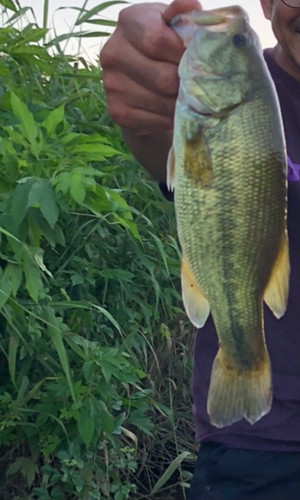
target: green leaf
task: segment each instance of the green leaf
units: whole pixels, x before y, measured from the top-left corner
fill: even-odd
[[[122,153],[114,148],[110,146],[103,144],[98,144],[93,143],[89,144],[84,144],[77,146],[73,149],[74,154],[84,154],[93,153],[91,154],[101,155],[105,157],[111,157],[117,155],[122,155]]]
[[[87,21],[84,21],[89,24],[99,25],[112,27],[116,27],[117,23],[116,21],[103,19],[91,19]]]
[[[95,371],[96,366],[94,362],[95,361],[87,361],[89,362],[85,362],[82,369],[86,382],[89,383]]]
[[[26,147],[26,142],[22,134],[8,126],[4,126],[3,129],[4,130],[5,130],[8,135],[13,143],[15,144],[19,144],[25,147]]]
[[[105,278],[114,279],[118,279],[122,281],[131,281],[134,277],[135,279],[135,274],[131,273],[131,272],[120,269],[107,269],[100,271],[100,275]]]
[[[82,205],[83,201],[84,201],[86,192],[84,187],[81,183],[81,181],[76,180],[73,175],[70,180],[70,194],[73,199],[78,205]]]
[[[6,65],[1,63],[0,64],[0,76],[8,76],[10,75],[10,71]]]
[[[55,348],[58,354],[62,368],[63,368],[73,400],[76,405],[76,399],[73,387],[68,358],[66,350],[63,341],[61,325],[61,321],[55,317],[54,313],[51,307],[43,307],[43,316],[47,322],[48,330]]]
[[[29,385],[29,380],[27,376],[23,376],[22,379],[21,384],[19,388],[18,394],[16,400],[17,404],[21,404],[26,392]]]
[[[101,37],[110,36],[110,34],[109,32],[99,31],[90,31],[86,32],[81,32],[78,36],[78,38],[94,38]]]
[[[77,423],[78,431],[81,437],[87,446],[89,446],[92,440],[94,433],[95,428],[95,424],[94,417],[92,413],[92,409],[90,405],[89,405],[78,412],[78,421]],[[86,405],[88,403],[85,403],[85,407]]]
[[[154,426],[150,418],[146,415],[140,410],[132,410],[130,414],[130,418],[129,420],[132,425],[134,425],[144,433],[150,435],[152,435],[154,428]]]
[[[27,258],[24,262],[24,268],[26,284],[26,288],[31,297],[34,301],[34,302],[38,303],[38,299],[40,291],[42,288],[41,275],[39,270],[33,265],[31,263]]]
[[[9,25],[13,25],[11,24],[16,20],[21,18],[28,10],[32,12],[34,16],[34,14],[33,9],[30,7],[24,7],[22,8],[17,8],[19,9],[15,11],[16,13],[11,16],[7,21],[8,26]],[[11,10],[13,10],[12,8]]]
[[[53,307],[57,308],[58,310],[59,308],[66,309],[81,309],[79,308],[97,311],[102,314],[106,316],[107,318],[112,324],[119,332],[122,335],[122,331],[119,324],[118,323],[114,318],[106,309],[102,307],[87,301],[77,301],[67,302],[62,301],[58,302],[54,302],[52,303]]]
[[[17,353],[19,342],[19,338],[14,336],[11,336],[9,342],[8,360],[9,372],[12,383],[15,385],[16,381],[15,382],[16,368],[16,361]]]
[[[6,476],[10,476],[15,474],[19,471],[20,471],[22,464],[23,457],[18,457],[8,468],[6,472]],[[1,0],[0,0],[0,4],[1,2]]]
[[[51,500],[65,500],[65,495],[62,490],[60,486],[54,486],[51,491]],[[58,481],[61,477],[60,474],[57,474],[52,476],[52,481],[56,480],[55,479],[56,476]],[[73,480],[75,483],[74,478],[75,477],[81,477],[79,476],[73,476]]]
[[[97,305],[98,304],[93,304],[89,302],[88,303],[92,308],[96,309],[99,312],[106,316],[109,320],[115,327],[120,333],[122,333],[119,325],[115,319],[113,317],[107,310],[102,307]]]
[[[38,497],[38,500],[52,500],[50,496],[49,495],[48,491],[46,487],[35,487],[37,488],[33,488],[32,493]]]
[[[90,496],[90,500],[101,500],[101,496],[100,491],[96,490],[91,490],[89,494]]]
[[[38,147],[36,141],[37,133],[37,129],[34,118],[32,114],[27,107],[15,93],[11,91],[11,104],[14,115],[21,121],[22,125],[22,129],[26,137],[30,143],[35,154],[37,156]]]
[[[26,476],[28,488],[29,487],[30,489],[35,479],[36,474],[38,473],[38,469],[36,465],[32,463],[31,467],[29,468],[28,468]]]
[[[103,430],[105,431],[107,435],[111,436],[114,429],[114,421],[113,417],[109,412],[107,408],[107,407],[103,401],[98,401],[94,400],[93,405],[94,403],[94,411],[95,415],[99,416],[99,420],[101,421]]]
[[[45,273],[52,278],[54,278],[53,277],[50,271],[48,270],[43,261],[43,256],[44,252],[43,249],[39,248],[36,248],[32,253],[32,255],[35,263],[41,271]]]
[[[157,493],[163,487],[173,474],[178,467],[179,467],[183,460],[188,459],[194,458],[192,454],[187,451],[185,451],[175,458],[154,486],[151,492],[151,496]]]
[[[106,188],[106,193],[108,197],[108,198],[111,202],[112,210],[121,212],[124,219],[125,218],[130,220],[132,219],[132,215],[129,207],[126,201],[119,193],[112,189]]]
[[[15,12],[17,12],[17,8],[12,0],[0,0],[0,4],[6,8],[7,8]]]
[[[112,0],[114,1],[103,2],[103,3],[96,6],[88,11],[83,15],[79,17],[75,24],[75,25],[79,25],[87,21],[93,16],[97,14],[105,9],[114,5],[125,4],[129,3],[128,2],[120,0]]]
[[[1,310],[8,300],[10,296],[12,291],[12,287],[11,282],[9,278],[9,275],[6,268],[3,274],[0,281],[0,310]]]
[[[105,189],[101,186],[97,184],[95,189],[93,192],[89,191],[86,192],[86,197],[83,206],[85,207],[99,217],[101,217],[103,212],[109,212],[111,209],[111,204],[108,200],[107,194]]]
[[[156,244],[163,261],[167,272],[168,276],[170,276],[169,269],[167,261],[167,255],[164,246],[159,238],[154,234],[150,232],[149,233],[153,238]]]
[[[102,372],[104,376],[105,380],[107,384],[109,383],[113,373],[115,369],[114,368],[110,363],[105,360],[101,360],[100,364]]]
[[[84,360],[86,360],[86,355],[82,349],[76,344],[72,338],[67,336],[65,340],[67,340],[66,341],[74,352],[80,357]]]
[[[69,192],[72,198],[78,205],[82,205],[86,195],[86,191],[82,183],[83,181],[83,176],[80,172],[73,171],[69,172],[62,172],[54,179],[53,183],[57,191],[57,192],[61,192],[65,194]]]
[[[20,38],[15,42],[19,45],[27,44],[30,42],[37,42],[41,40],[45,35],[48,31],[48,29],[42,28],[33,28],[33,25],[29,25],[22,31]]]
[[[31,487],[34,481],[36,473],[38,472],[38,469],[36,465],[30,458],[26,457],[20,457],[19,459],[20,465],[19,469],[22,475],[26,480],[29,487]]]
[[[113,216],[115,220],[132,234],[137,240],[142,241],[136,225],[133,221],[129,220],[127,220],[121,217],[116,213],[114,213]]]
[[[39,204],[41,212],[51,228],[53,229],[56,223],[58,218],[59,212],[58,206],[55,200],[55,194],[51,185],[50,181],[46,179],[36,179],[30,190],[28,197],[27,208]]]
[[[63,41],[68,40],[72,38],[95,38],[104,36],[108,36],[111,34],[110,33],[102,31],[93,32],[89,31],[84,32],[80,31],[77,32],[73,31],[75,32],[62,34],[50,40],[46,45],[47,48],[54,46]]]
[[[11,215],[13,219],[15,226],[18,228],[27,214],[28,204],[28,199],[29,193],[35,181],[34,178],[28,178],[26,179],[22,179],[22,182],[17,185],[12,193],[11,198],[10,207]]]
[[[48,134],[50,137],[54,135],[55,130],[58,124],[59,124],[63,121],[64,117],[64,104],[50,112],[46,119],[40,124],[47,130]]]
[[[65,194],[69,191],[70,187],[70,173],[68,172],[62,172],[58,174],[53,181],[53,185],[54,185],[58,193],[60,192],[64,194]]]
[[[83,489],[84,485],[84,484],[83,480],[79,474],[74,474],[72,478],[73,483],[75,484],[76,490],[79,493],[81,493]]]
[[[6,235],[8,239],[11,239],[14,243],[15,241],[18,245],[22,245],[26,248],[24,244],[16,237],[13,234],[2,227],[0,225],[0,233],[2,233]]]
[[[72,285],[74,286],[77,285],[82,284],[84,283],[84,279],[82,275],[76,273],[71,276]]]

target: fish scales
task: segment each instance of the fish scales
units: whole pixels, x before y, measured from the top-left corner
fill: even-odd
[[[191,321],[197,326],[203,326],[210,310],[219,336],[220,348],[213,366],[208,401],[208,410],[212,422],[220,428],[244,417],[253,423],[270,410],[272,395],[270,366],[263,329],[263,299],[278,317],[284,313],[287,299],[289,267],[286,228],[286,171],[285,148],[278,104],[274,88],[266,69],[256,35],[251,29],[243,9],[234,7],[236,15],[223,15],[223,31],[219,30],[222,8],[210,12],[218,18],[218,31],[210,32],[207,24],[201,26],[201,13],[190,13],[190,24],[193,31],[179,70],[180,88],[175,115],[173,149],[168,166],[168,183],[175,188],[175,204],[178,234],[183,253],[182,282],[184,303]],[[250,48],[240,56],[231,41],[236,35],[250,41]],[[173,23],[174,30],[180,35],[182,18],[186,21],[188,14]],[[217,40],[222,49],[218,53],[217,46],[211,45]],[[237,57],[244,66],[237,68]],[[226,51],[233,51],[226,60]],[[183,42],[187,33],[185,25]]]

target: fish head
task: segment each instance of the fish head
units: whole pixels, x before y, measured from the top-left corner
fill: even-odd
[[[247,98],[247,94],[253,89],[253,80],[257,81],[257,75],[255,75],[257,56],[263,59],[261,45],[257,35],[250,26],[247,13],[240,7],[236,6],[206,11],[194,11],[190,13],[177,16],[171,21],[171,26],[181,39],[186,49],[179,66],[180,88],[179,99],[187,104],[193,111],[209,115],[224,113],[240,104]]]

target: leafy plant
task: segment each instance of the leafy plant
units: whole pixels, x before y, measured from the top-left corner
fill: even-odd
[[[173,207],[163,199],[156,185],[148,179],[126,150],[119,132],[107,115],[101,83],[101,69],[79,57],[68,56],[59,45],[76,33],[48,37],[48,1],[44,3],[43,27],[30,22],[21,30],[15,26],[30,10],[11,0],[0,0],[6,21],[0,29],[0,329],[1,386],[0,393],[0,438],[1,452],[0,495],[3,500],[102,499],[126,500],[156,492],[163,488],[184,459],[191,457],[186,448],[193,449],[189,394],[190,359],[192,338],[185,326],[179,291],[179,252],[176,240]],[[75,23],[108,24],[97,16],[106,7],[116,2],[107,2],[87,11],[85,2]],[[187,485],[182,472],[178,482]]]

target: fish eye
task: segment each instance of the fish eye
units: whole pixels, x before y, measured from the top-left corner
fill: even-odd
[[[239,48],[243,48],[248,46],[249,44],[248,36],[247,38],[245,35],[238,33],[239,34],[235,34],[232,38],[232,42],[235,47]]]

